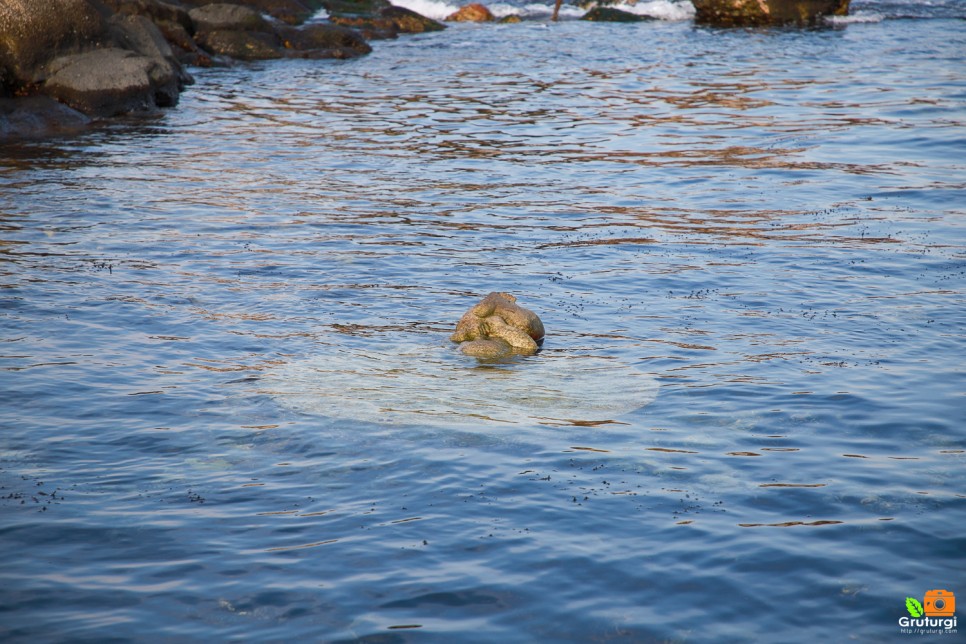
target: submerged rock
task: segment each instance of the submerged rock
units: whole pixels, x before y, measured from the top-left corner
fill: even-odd
[[[848,15],[850,0],[691,0],[695,8],[695,23],[719,26],[760,26],[794,24],[804,25],[817,23],[825,16],[841,16]]]
[[[493,21],[495,18],[491,11],[484,5],[477,3],[471,3],[462,7],[457,11],[449,15],[446,19],[448,21],[484,22]]]
[[[548,352],[511,361],[468,361],[445,346],[427,342],[421,335],[410,335],[376,339],[362,345],[332,346],[322,355],[277,366],[262,376],[261,390],[291,410],[336,419],[394,425],[435,426],[489,432],[519,425],[583,426],[605,424],[652,402],[659,392],[656,378],[612,357],[593,356],[570,351]]]
[[[531,311],[516,304],[516,298],[508,293],[492,292],[463,315],[450,339],[454,342],[461,343],[461,350],[468,355],[487,358],[499,358],[515,353],[530,355],[537,352],[545,333],[544,327],[539,317]]]
[[[46,95],[16,99],[0,99],[0,139],[21,139],[50,136],[75,132],[83,129],[91,123],[91,119],[80,112]]]

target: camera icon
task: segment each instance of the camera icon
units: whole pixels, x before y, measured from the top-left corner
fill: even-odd
[[[955,611],[955,597],[952,592],[945,590],[930,590],[925,593],[924,600],[924,611],[926,616],[935,617],[950,617],[954,615]]]

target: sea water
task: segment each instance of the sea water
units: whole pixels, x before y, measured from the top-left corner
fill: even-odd
[[[907,600],[938,589],[966,596],[965,330],[966,326],[966,16],[959,2],[853,2],[853,15],[813,29],[716,29],[696,27],[685,2],[638,2],[658,21],[628,25],[546,20],[549,10],[517,25],[452,25],[444,32],[376,42],[372,54],[354,61],[277,61],[198,70],[179,106],[155,118],[115,121],[74,137],[3,146],[0,167],[0,545],[0,638],[16,641],[714,642],[899,641]],[[465,309],[491,290],[512,292],[548,329],[540,354],[482,365],[456,351],[447,338]]]

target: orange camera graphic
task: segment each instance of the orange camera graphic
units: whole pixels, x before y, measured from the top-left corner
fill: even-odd
[[[931,617],[949,617],[954,615],[955,611],[955,597],[952,592],[945,590],[930,590],[925,593],[923,605],[925,615]]]

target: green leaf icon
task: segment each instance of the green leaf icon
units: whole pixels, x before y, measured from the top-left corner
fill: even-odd
[[[912,617],[917,618],[923,615],[923,608],[920,602],[914,598],[910,597],[906,597],[906,607],[909,613]]]

